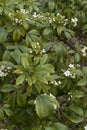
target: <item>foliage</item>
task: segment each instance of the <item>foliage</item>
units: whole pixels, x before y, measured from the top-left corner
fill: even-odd
[[[83,130],[86,124],[87,120],[87,88],[86,90],[87,82],[87,0],[25,0],[27,1],[19,0],[0,0],[0,63],[0,127],[4,129],[13,130],[60,130]]]

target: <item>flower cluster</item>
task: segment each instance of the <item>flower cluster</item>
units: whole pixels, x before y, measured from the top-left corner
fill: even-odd
[[[54,84],[56,86],[61,85],[61,81],[53,81],[55,82],[51,82],[51,84]]]
[[[0,77],[4,77],[8,75],[8,73],[12,68],[11,67],[7,67],[7,69],[5,66],[1,65],[0,70]]]
[[[22,19],[15,18],[15,23],[21,23],[21,25],[23,20]]]
[[[75,69],[75,68],[74,64],[69,64],[69,68],[64,72],[64,75],[67,77],[75,78],[75,74],[72,74],[71,71]]]
[[[37,14],[35,11],[32,16],[35,18],[43,18],[44,16],[40,14]]]
[[[13,17],[14,17],[14,21],[15,21],[15,23],[19,23],[22,24],[22,21],[23,21],[22,16],[26,16],[26,14],[28,14],[28,11],[26,11],[25,9],[21,9],[21,10],[16,10],[16,12],[13,13],[13,12],[11,12],[8,14],[10,18],[13,20]],[[29,21],[29,19],[25,17],[25,20]],[[10,16],[11,16],[11,17]],[[23,18],[24,18],[24,17]]]
[[[29,12],[24,9],[21,9],[20,12],[24,14],[27,14]]]
[[[66,26],[68,22],[68,19],[65,18],[65,16],[59,13],[57,13],[57,14],[50,17],[50,16],[48,17],[48,21],[51,25],[52,23],[58,23],[58,24],[62,24],[63,26]],[[50,14],[49,14],[50,15]]]

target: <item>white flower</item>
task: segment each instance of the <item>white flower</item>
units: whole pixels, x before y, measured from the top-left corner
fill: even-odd
[[[87,48],[85,45],[84,47],[81,51],[83,56],[85,57],[87,54],[86,52]]]
[[[75,75],[72,75],[71,78],[75,78]]]
[[[53,21],[55,21],[55,18],[53,18]]]
[[[87,124],[84,128],[84,130],[87,130]]]
[[[58,81],[58,84],[61,84],[61,81]]]
[[[75,17],[76,18],[72,18],[71,21],[71,22],[75,24],[72,26],[76,26],[78,21],[79,20]]]
[[[42,52],[45,53],[47,51],[44,49],[42,49]]]
[[[72,22],[77,22],[79,20],[76,18],[77,17],[71,19]]]
[[[71,68],[75,68],[74,64],[69,64],[70,69]]]
[[[52,21],[53,20],[49,19],[49,23],[52,23]]]
[[[51,84],[54,84],[53,80],[52,82],[51,80]]]
[[[8,70],[11,70],[13,68],[11,67],[7,67]]]
[[[57,87],[58,83],[59,82],[54,81],[54,85],[56,85]]]
[[[24,14],[27,14],[29,12],[24,9],[21,9],[20,12]],[[19,12],[19,11],[18,10],[18,12]]]
[[[56,98],[55,96],[50,93],[50,95],[51,97]]]
[[[13,14],[11,13],[7,14],[10,16]]]
[[[77,64],[77,67],[81,67],[81,65],[79,64]]]
[[[0,69],[0,77],[4,77],[7,76],[8,73],[2,72]]]
[[[39,46],[39,42],[35,43]]]
[[[36,18],[37,16],[36,12],[34,12],[33,17]]]
[[[68,70],[64,72],[64,75],[67,77],[71,76],[71,72]]]
[[[32,52],[32,50],[30,50],[30,55]]]
[[[56,16],[59,16],[61,14],[59,13],[58,12]]]

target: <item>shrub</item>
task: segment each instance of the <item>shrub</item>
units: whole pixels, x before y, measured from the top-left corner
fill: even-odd
[[[14,1],[10,0],[0,0],[0,63],[0,123],[0,127],[4,129],[13,130],[70,130],[81,130],[86,129],[87,113],[87,104],[86,100],[87,90],[86,88],[87,84],[87,21],[87,4],[86,0],[48,0],[38,0],[25,0],[27,1],[19,0]]]

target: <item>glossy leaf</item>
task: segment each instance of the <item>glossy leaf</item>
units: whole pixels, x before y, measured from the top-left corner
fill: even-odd
[[[25,75],[23,74],[21,75],[18,77],[17,76],[16,83],[18,85],[23,83],[25,79]]]
[[[35,103],[36,111],[38,116],[39,116],[40,118],[43,118],[49,115],[54,113],[54,104],[59,107],[59,105],[58,102],[56,101],[56,99],[54,99],[54,98],[47,95],[41,95],[36,98],[36,104]],[[55,101],[56,101],[56,102]]]

